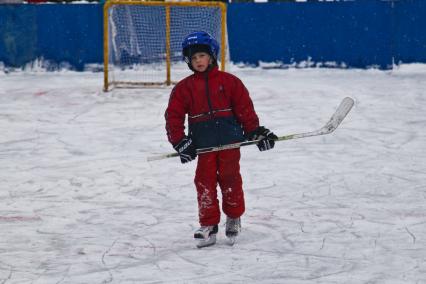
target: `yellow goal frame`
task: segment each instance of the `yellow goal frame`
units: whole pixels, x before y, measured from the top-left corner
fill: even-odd
[[[220,50],[221,48],[220,68],[223,72],[225,70],[226,50],[226,11],[227,7],[225,3],[221,2],[170,2],[154,1],[132,0],[109,0],[104,4],[103,13],[103,39],[104,61],[104,91],[108,91],[111,85],[109,81],[109,22],[108,24],[109,16],[109,9],[115,5],[133,5],[156,6],[163,6],[166,10],[166,57],[166,79],[164,83],[131,82],[127,82],[124,84],[129,84],[133,86],[159,86],[166,85],[168,86],[172,84],[171,77],[170,42],[170,7],[181,7],[185,6],[190,7],[215,7],[221,9],[221,35]],[[114,82],[119,85],[124,82]]]

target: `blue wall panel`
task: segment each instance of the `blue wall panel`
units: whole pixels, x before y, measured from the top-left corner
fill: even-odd
[[[103,49],[102,44],[103,37],[102,30],[102,9],[101,5],[55,5],[53,8],[48,5],[42,5],[37,9],[38,37],[38,41],[37,48],[39,56],[43,55],[45,59],[51,59],[56,62],[66,61],[70,63],[80,71],[86,63],[98,63],[103,61],[102,52]]]
[[[28,62],[33,60],[36,58],[37,46],[37,18],[36,11],[33,5],[0,5],[0,61],[9,66],[21,66]]]
[[[358,1],[354,2],[297,2],[265,3],[261,4],[253,3],[234,4],[229,6],[228,28],[231,51],[232,61],[256,64],[259,60],[269,62],[279,60],[286,64],[305,60],[310,56],[314,62],[334,61],[338,63],[344,62],[351,67],[363,67],[373,65],[379,65],[386,68],[392,61],[390,44],[391,38],[390,21],[391,7],[388,2],[374,1]]]
[[[48,5],[0,5],[0,60],[9,66],[17,67],[41,57],[55,64],[66,62],[70,64],[77,70],[82,70],[86,63],[99,63],[103,62],[102,47],[102,6],[85,4],[81,5],[60,5],[50,4]]]
[[[383,68],[389,68],[393,62],[426,62],[426,34],[423,30],[426,25],[426,0],[383,1],[379,0],[359,1],[313,2],[232,3],[228,5],[228,28],[231,57],[234,62],[256,64],[260,61],[290,64],[305,61],[310,58],[312,62],[345,64],[350,67],[358,67],[379,66]],[[82,4],[12,5],[2,4],[0,8],[0,61],[9,66],[19,67],[38,58],[42,57],[51,63],[53,68],[64,61],[71,64],[74,69],[82,70],[86,63],[102,63],[102,5],[92,4]]]
[[[394,35],[394,41],[393,39],[395,61],[396,63],[401,62],[405,63],[422,62],[426,62],[426,34],[425,30],[426,26],[426,0],[406,0],[404,1],[399,1],[394,3],[393,27]]]

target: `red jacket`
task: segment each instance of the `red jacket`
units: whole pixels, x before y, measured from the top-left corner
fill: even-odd
[[[165,113],[167,135],[170,142],[175,146],[185,135],[185,120],[187,114],[188,116],[189,136],[191,136],[197,148],[217,146],[243,141],[245,134],[254,130],[259,126],[259,120],[248,92],[241,80],[235,76],[225,72],[220,71],[215,67],[209,71],[201,73],[196,72],[192,75],[187,77],[178,83],[174,88],[171,93],[168,106]]]

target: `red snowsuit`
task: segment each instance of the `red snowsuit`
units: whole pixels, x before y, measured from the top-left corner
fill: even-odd
[[[185,118],[188,114],[189,134],[192,138],[196,148],[210,147],[243,141],[244,135],[256,129],[259,125],[259,121],[248,92],[241,80],[228,73],[220,71],[214,66],[212,69],[202,73],[197,72],[179,82],[172,91],[165,114],[167,135],[170,142],[174,145],[178,144],[185,135]],[[199,212],[199,221],[202,226],[215,225],[220,222],[220,211],[216,188],[218,183],[222,192],[222,211],[231,218],[239,218],[244,212],[245,208],[239,164],[240,156],[239,148],[216,152],[199,154],[197,167],[194,181],[196,186]]]

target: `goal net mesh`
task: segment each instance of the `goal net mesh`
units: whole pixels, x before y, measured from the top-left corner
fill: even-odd
[[[192,73],[183,61],[181,44],[185,36],[192,32],[202,30],[207,32],[217,39],[221,47],[222,31],[222,15],[220,7],[208,6],[170,6],[167,12],[167,6],[145,6],[141,1],[138,5],[114,4],[108,10],[108,85],[125,86],[132,86],[156,84],[166,84],[168,63],[170,67],[170,81],[176,82]],[[221,59],[221,53],[217,58]]]

